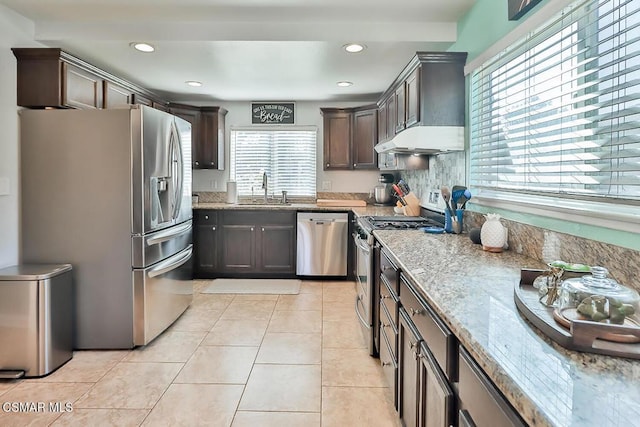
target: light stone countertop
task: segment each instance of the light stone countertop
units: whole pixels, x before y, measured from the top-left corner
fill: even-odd
[[[566,350],[545,337],[522,317],[515,305],[513,296],[514,286],[519,283],[521,268],[544,268],[540,262],[509,251],[497,254],[483,251],[480,245],[474,245],[466,235],[436,235],[413,231],[373,231],[379,242],[391,252],[398,262],[401,269],[419,286],[421,293],[527,423],[533,426],[623,426],[640,425],[640,360],[612,357]]]

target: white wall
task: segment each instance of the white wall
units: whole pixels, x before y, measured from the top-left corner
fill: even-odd
[[[19,146],[17,104],[16,93],[16,61],[10,48],[15,47],[35,47],[40,45],[34,42],[34,27],[32,22],[10,10],[0,4],[0,128],[2,132],[0,139],[0,180],[8,179],[9,185],[8,195],[0,195],[0,267],[17,264],[19,260]]]
[[[356,103],[334,102],[296,102],[295,117],[296,125],[314,126],[318,127],[317,164],[317,191],[344,192],[355,192],[368,193],[378,182],[379,171],[323,171],[323,122],[320,107],[352,107],[367,104],[362,102]],[[194,191],[226,191],[226,182],[229,178],[229,156],[230,128],[234,126],[251,126],[251,102],[212,102],[208,105],[222,106],[229,111],[226,117],[225,150],[225,171],[198,170],[194,171]],[[323,190],[322,183],[326,181],[330,182],[331,190]]]

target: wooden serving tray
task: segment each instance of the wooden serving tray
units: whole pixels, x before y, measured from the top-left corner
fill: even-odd
[[[640,328],[621,325],[605,324],[571,318],[569,330],[562,326],[554,319],[554,308],[545,306],[539,302],[538,290],[532,286],[534,279],[542,274],[545,270],[521,269],[521,281],[514,288],[514,300],[519,311],[544,334],[560,345],[571,350],[637,359],[640,359],[640,342],[616,342],[610,341],[612,335],[628,337],[633,336],[640,339]]]

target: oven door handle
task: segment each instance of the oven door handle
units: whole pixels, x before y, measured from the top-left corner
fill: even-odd
[[[367,329],[371,329],[371,325],[367,324],[367,323],[361,315],[358,308],[358,303],[362,301],[360,297],[360,295],[356,295],[355,306],[355,311],[358,318],[362,325]]]
[[[355,233],[352,234],[355,245],[367,255],[371,254],[370,253],[370,249],[369,245],[365,243],[361,243],[364,239],[360,239],[358,235]]]

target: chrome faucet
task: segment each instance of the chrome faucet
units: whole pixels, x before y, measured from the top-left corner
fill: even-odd
[[[262,182],[262,189],[264,189],[264,202],[267,203],[268,199],[268,180],[266,172],[263,173]]]

